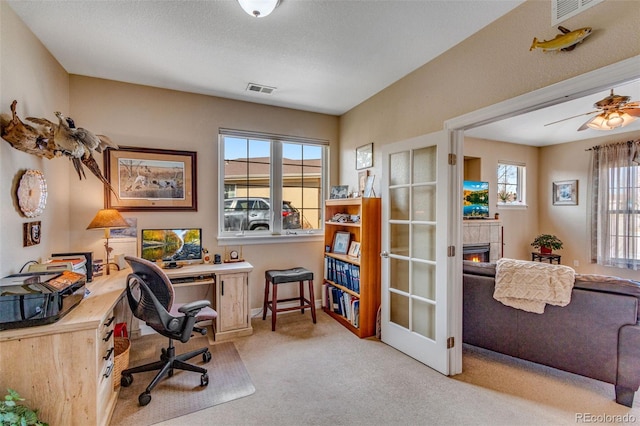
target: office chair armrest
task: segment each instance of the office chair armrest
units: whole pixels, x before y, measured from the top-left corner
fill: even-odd
[[[187,303],[182,306],[177,311],[184,314],[187,316],[194,316],[202,309],[206,307],[211,307],[211,302],[207,300],[198,300],[200,301],[195,301]]]

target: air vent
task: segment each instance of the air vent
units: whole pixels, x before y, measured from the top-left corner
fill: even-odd
[[[253,83],[249,83],[246,89],[247,91],[251,92],[267,94],[269,95],[273,93],[276,89],[275,87],[271,87]]]
[[[604,1],[605,0],[554,0],[551,2],[552,6],[552,25],[554,26],[571,17],[575,16],[593,6]],[[570,28],[573,30],[578,28]]]

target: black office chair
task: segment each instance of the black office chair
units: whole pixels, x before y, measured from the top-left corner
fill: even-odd
[[[207,369],[185,362],[201,353],[204,363],[210,362],[211,354],[207,347],[176,356],[173,340],[176,339],[184,343],[188,341],[194,331],[206,335],[206,328],[195,327],[196,323],[207,320],[214,321],[217,316],[216,311],[210,308],[211,302],[207,300],[201,300],[183,304],[173,304],[174,294],[174,289],[169,279],[161,269],[153,263],[136,257],[126,256],[125,259],[134,271],[127,276],[127,296],[129,304],[134,315],[160,334],[169,338],[169,344],[167,348],[163,348],[159,361],[140,366],[127,369],[121,373],[121,385],[128,388],[133,382],[132,374],[147,371],[160,370],[142,394],[138,398],[140,406],[146,406],[151,400],[150,391],[166,376],[173,376],[174,369],[186,370],[201,373],[201,386],[207,386],[209,381]]]

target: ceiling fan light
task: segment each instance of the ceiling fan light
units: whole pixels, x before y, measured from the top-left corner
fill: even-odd
[[[614,111],[607,116],[606,125],[611,128],[615,128],[623,126],[625,120],[624,119],[622,115],[618,111]]]
[[[265,17],[272,13],[277,6],[280,0],[237,0],[243,9],[246,13],[257,18]]]
[[[621,113],[621,117],[623,120],[623,124],[622,122],[621,127],[627,126],[629,124],[633,122],[638,118],[625,112],[623,112]]]
[[[612,128],[607,125],[607,118],[606,114],[603,113],[595,117],[588,123],[587,124],[588,127],[597,130],[611,130]]]

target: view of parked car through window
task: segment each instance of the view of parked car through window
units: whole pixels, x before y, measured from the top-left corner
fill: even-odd
[[[224,225],[225,231],[241,231],[248,230],[253,231],[270,229],[270,207],[268,198],[244,198],[238,197],[225,200],[224,215]],[[283,229],[301,229],[300,212],[287,201],[283,201],[283,205],[281,213]]]

